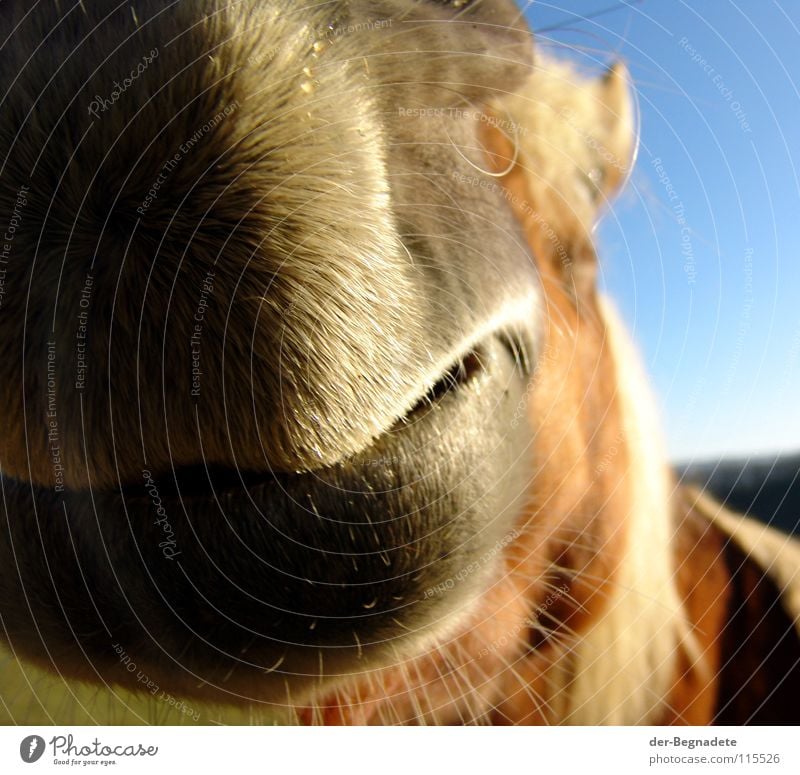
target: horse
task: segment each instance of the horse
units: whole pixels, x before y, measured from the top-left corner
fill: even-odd
[[[10,721],[135,723],[472,724],[694,724],[798,721],[798,542],[726,510],[676,479],[663,453],[656,410],[638,356],[611,301],[598,288],[594,223],[631,174],[637,141],[629,76],[620,62],[594,77],[540,52],[518,6],[510,1],[361,0],[292,4],[287,0],[97,3],[9,5],[0,19],[4,66],[0,69],[0,212],[6,215],[0,298],[0,394],[6,409],[0,437],[3,526],[0,532],[0,611],[6,655],[4,703]]]

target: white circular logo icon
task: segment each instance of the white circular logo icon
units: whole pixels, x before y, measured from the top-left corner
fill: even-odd
[[[23,761],[27,763],[32,763],[38,761],[43,754],[45,749],[45,741],[40,735],[31,735],[24,738],[20,745],[20,755]]]

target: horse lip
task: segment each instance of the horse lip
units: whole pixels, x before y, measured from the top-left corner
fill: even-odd
[[[501,354],[501,358],[495,361],[498,370],[489,368],[486,377],[495,377],[492,391],[483,395],[493,400],[495,387],[499,389],[507,376],[511,376],[514,359],[518,364],[523,363],[529,368],[533,358],[533,342],[535,335],[535,319],[528,306],[519,304],[513,311],[521,313],[498,315],[463,342],[463,346],[455,350],[457,361],[475,359],[484,350]],[[209,470],[204,465],[196,467],[195,472],[183,471],[192,481],[186,484],[194,485],[189,492],[176,480],[174,494],[163,482],[160,495],[164,497],[195,498],[206,501],[219,499],[222,504],[226,503],[225,498],[231,498],[238,502],[242,497],[251,498],[250,489],[270,484],[271,472],[243,472],[233,469],[224,472],[224,488],[221,492],[209,476]],[[139,501],[149,500],[140,491],[142,485],[136,485],[126,492],[120,492],[118,497],[127,498],[127,494]],[[453,398],[473,399],[478,391],[470,390]],[[502,350],[504,346],[519,357],[513,359],[508,355],[502,355]],[[473,374],[479,377],[483,370],[476,361]],[[518,384],[520,372],[518,367],[513,369],[514,382]],[[41,488],[36,488],[36,493],[30,492],[27,496],[36,496],[47,493]],[[459,400],[458,404],[449,402],[447,408],[469,405]],[[146,536],[133,539],[139,543],[148,541]],[[353,462],[356,468],[360,465],[357,457]],[[82,497],[82,493],[74,492],[74,498]],[[107,507],[115,505],[110,499]],[[198,540],[205,541],[205,533]],[[144,502],[143,509],[150,508]],[[110,492],[109,497],[118,495]],[[193,489],[199,484],[199,489]]]

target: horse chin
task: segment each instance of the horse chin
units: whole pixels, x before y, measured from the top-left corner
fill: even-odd
[[[465,606],[457,606],[448,626],[418,642],[415,650],[397,653],[393,663],[385,667],[366,668],[342,678],[331,686],[317,688],[288,710],[287,722],[308,725],[469,724],[502,722],[501,706],[506,697],[526,690],[520,685],[508,690],[509,670],[529,649],[532,627],[536,626],[530,616],[531,600],[540,586],[533,578],[524,582],[510,570],[514,566],[513,549],[505,549],[498,558],[481,591]]]

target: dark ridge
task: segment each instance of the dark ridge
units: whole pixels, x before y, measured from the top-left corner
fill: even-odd
[[[775,455],[741,459],[728,459],[676,465],[675,470],[684,483],[695,485],[708,492],[730,509],[751,516],[786,532],[800,534],[800,453],[781,453]]]

